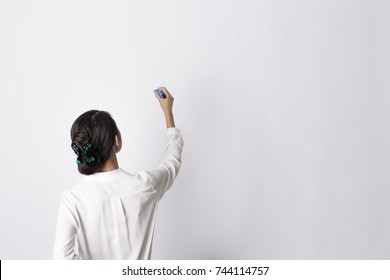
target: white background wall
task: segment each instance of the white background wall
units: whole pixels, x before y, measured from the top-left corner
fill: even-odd
[[[182,169],[175,184],[160,203],[154,242],[153,259],[390,259],[390,128],[390,82],[390,2],[377,0],[277,1],[222,0],[186,1],[127,1],[43,0],[39,1],[1,0],[0,5],[0,139],[1,154],[0,217],[0,259],[51,259],[59,194],[82,178],[76,171],[75,156],[70,147],[69,129],[77,116],[90,108],[110,111],[122,132],[124,145],[119,157],[121,168],[133,172],[156,167],[163,158],[165,144],[165,121],[152,89],[164,85],[174,95],[176,123],[185,138]]]

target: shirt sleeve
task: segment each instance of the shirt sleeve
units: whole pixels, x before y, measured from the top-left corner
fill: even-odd
[[[174,127],[167,129],[167,142],[165,156],[162,163],[155,170],[147,171],[145,172],[152,186],[157,192],[159,196],[159,199],[161,199],[165,192],[170,188],[178,174],[181,166],[181,158],[184,142],[179,129]]]
[[[67,196],[65,191],[61,197],[58,212],[57,225],[56,230],[54,247],[53,254],[53,259],[58,260],[76,259],[80,259],[78,255],[75,252],[75,244],[77,229],[77,223],[74,214],[72,214],[72,204]]]

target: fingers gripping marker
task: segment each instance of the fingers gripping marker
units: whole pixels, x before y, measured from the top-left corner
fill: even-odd
[[[165,99],[166,97],[165,93],[158,89],[156,89],[153,91],[161,97],[159,98]]]

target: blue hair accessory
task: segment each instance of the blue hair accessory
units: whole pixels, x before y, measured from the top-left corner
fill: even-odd
[[[87,155],[88,151],[92,148],[92,144],[91,143],[87,143],[83,148],[83,160],[84,158],[87,164],[88,165],[92,164],[95,160],[95,157]]]
[[[70,146],[72,147],[72,148],[76,154],[77,155],[79,155],[79,148],[74,144]]]
[[[83,147],[84,153],[85,154],[91,149],[92,145],[91,143],[88,143]]]
[[[79,165],[81,162],[80,150],[79,150],[78,146],[77,146],[74,144],[71,145],[71,146],[76,155],[78,156],[76,160],[76,163]]]
[[[81,152],[80,154],[80,149],[77,145],[73,144],[71,146],[76,155],[78,156],[76,160],[76,163],[79,165],[83,159],[86,161],[87,165],[91,165],[95,160],[95,157],[88,155],[88,151],[92,148],[92,144],[91,143],[87,143],[83,148],[82,154]]]

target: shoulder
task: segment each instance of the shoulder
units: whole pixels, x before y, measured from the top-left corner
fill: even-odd
[[[149,174],[145,171],[139,171],[133,174],[125,171],[123,170],[121,170],[124,175],[130,178],[135,181],[139,182],[141,184],[148,186],[150,185],[150,178]]]
[[[153,190],[154,192],[154,188],[152,184],[152,179],[148,171],[143,170],[135,173],[130,173],[123,170],[122,169],[123,174],[125,174],[130,178],[133,183],[132,185],[137,189],[142,190],[140,189],[147,190]]]
[[[74,204],[78,202],[80,198],[80,196],[82,192],[85,187],[91,184],[92,183],[87,181],[86,178],[86,177],[81,180],[73,185],[64,190],[61,194],[61,201],[66,203],[69,204]]]

